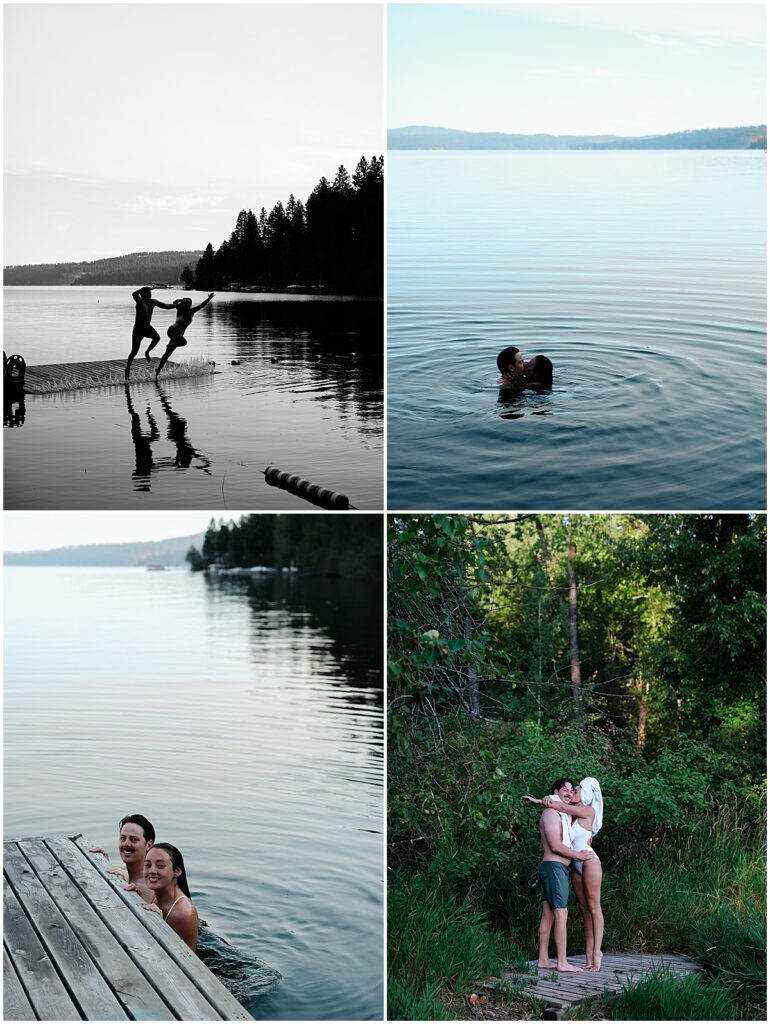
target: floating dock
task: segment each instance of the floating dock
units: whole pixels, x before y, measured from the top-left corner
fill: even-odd
[[[555,970],[538,969],[536,960],[529,963],[530,974],[507,972],[500,978],[492,978],[483,984],[485,989],[494,989],[502,982],[522,986],[522,994],[541,1000],[547,1004],[545,1019],[557,1020],[562,1019],[566,1011],[596,997],[618,996],[629,983],[637,983],[654,971],[663,968],[680,977],[699,971],[699,965],[690,958],[674,954],[657,954],[626,953],[604,955],[601,970],[597,972],[559,973]],[[583,968],[585,960],[578,957],[569,957],[568,961],[574,966]]]
[[[125,385],[125,359],[121,359],[31,366],[27,366],[23,389],[29,394],[43,394],[87,388],[121,385]],[[200,358],[193,366],[167,361],[159,379],[207,375],[214,372],[214,367]],[[141,352],[132,363],[129,383],[155,382],[155,370],[159,360],[153,358],[149,363]]]
[[[104,873],[108,863],[100,854],[88,854],[91,844],[83,836],[56,836],[4,842],[4,883],[3,1020],[100,1020],[252,1020],[251,1016],[159,915],[142,909],[139,894],[124,892],[122,879]]]

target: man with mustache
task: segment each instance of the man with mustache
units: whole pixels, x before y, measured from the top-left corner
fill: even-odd
[[[126,870],[119,868],[108,868],[107,873],[119,875],[135,888],[149,903],[153,898],[153,893],[145,883],[143,871],[146,854],[155,842],[155,829],[145,816],[138,814],[125,816],[119,823],[119,853]],[[103,847],[91,847],[90,852],[101,853],[109,862],[109,855]]]

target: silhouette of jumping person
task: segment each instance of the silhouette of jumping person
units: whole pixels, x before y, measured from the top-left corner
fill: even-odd
[[[168,418],[167,438],[174,443],[176,448],[175,467],[185,469],[190,467],[194,457],[199,458],[202,464],[198,467],[210,476],[211,463],[207,456],[195,449],[187,435],[187,421],[173,410],[162,386],[158,382],[157,389],[161,404]]]
[[[187,341],[184,336],[185,331],[192,321],[194,315],[211,301],[215,293],[210,293],[207,298],[197,306],[192,306],[192,300],[188,297],[175,300],[172,305],[177,309],[177,316],[174,324],[168,328],[167,335],[170,340],[155,372],[156,380],[163,367],[175,349],[187,345]]]
[[[160,433],[156,422],[152,414],[149,403],[147,405],[147,419],[150,429],[149,434],[143,434],[141,420],[133,405],[129,388],[126,384],[125,390],[128,409],[131,420],[131,435],[134,446],[136,465],[131,477],[135,480],[134,491],[150,491],[150,478],[155,464],[152,451],[152,444],[160,438]]]
[[[147,350],[146,357],[149,362],[149,352],[160,340],[160,336],[151,323],[152,314],[155,307],[171,310],[174,304],[168,304],[152,298],[151,287],[145,286],[131,294],[136,304],[136,317],[132,335],[132,348],[127,360],[124,378],[129,379],[131,365],[145,337],[151,339],[151,343]]]

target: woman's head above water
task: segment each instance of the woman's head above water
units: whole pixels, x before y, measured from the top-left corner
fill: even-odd
[[[170,843],[156,843],[147,853],[144,864],[144,878],[149,888],[155,891],[167,888],[175,883],[184,895],[191,899],[182,853]]]
[[[527,378],[549,388],[552,384],[553,376],[553,366],[551,360],[542,355],[537,355],[527,362],[524,363],[524,372]]]

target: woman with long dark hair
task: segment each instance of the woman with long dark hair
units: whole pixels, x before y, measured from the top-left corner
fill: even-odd
[[[144,909],[159,913],[168,924],[194,952],[197,946],[199,929],[198,914],[191,898],[182,855],[177,848],[168,843],[161,842],[156,844],[148,850],[144,865],[144,884],[154,893],[154,902],[143,904]]]

